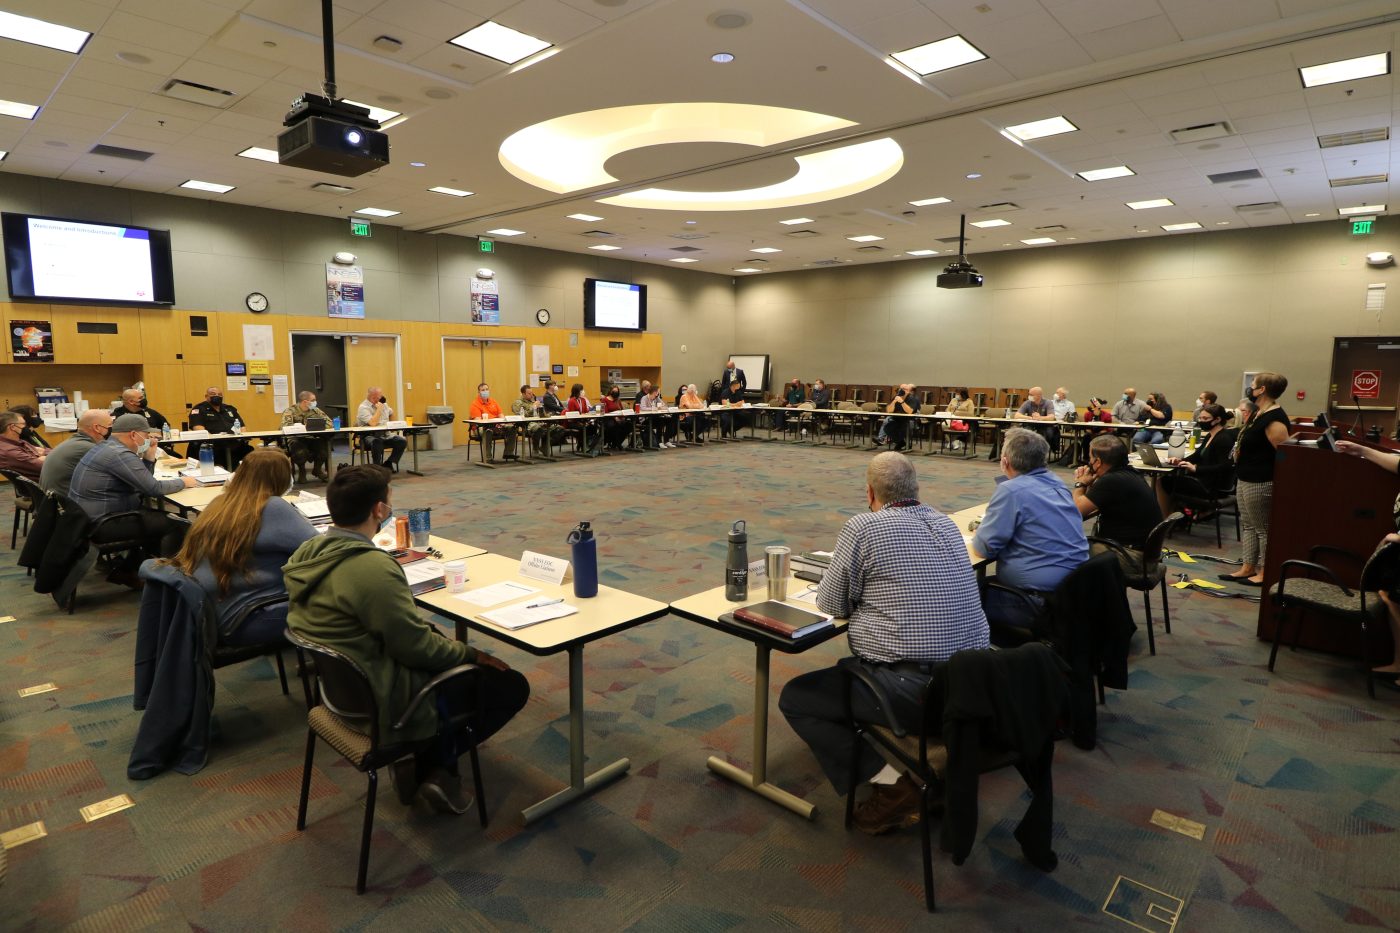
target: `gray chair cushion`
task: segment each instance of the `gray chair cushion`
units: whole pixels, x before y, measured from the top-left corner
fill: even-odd
[[[1313,608],[1328,612],[1346,614],[1361,614],[1361,592],[1354,590],[1349,597],[1341,588],[1330,582],[1305,578],[1289,578],[1284,585],[1277,584],[1271,588],[1271,595],[1277,599],[1282,595],[1283,603]],[[1367,594],[1367,614],[1377,616],[1384,614],[1385,608],[1377,592]]]

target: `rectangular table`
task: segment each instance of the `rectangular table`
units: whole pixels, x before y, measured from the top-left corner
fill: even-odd
[[[669,609],[665,603],[600,585],[597,596],[589,599],[574,598],[571,583],[556,585],[519,575],[519,560],[486,553],[468,561],[468,590],[505,581],[520,582],[540,590],[515,602],[560,598],[579,609],[579,613],[513,631],[495,625],[481,617],[481,613],[512,605],[511,601],[484,611],[441,589],[415,598],[418,604],[454,621],[458,640],[465,640],[468,629],[490,636],[536,656],[546,656],[567,650],[569,670],[570,763],[569,786],[527,808],[521,813],[527,825],[623,776],[631,766],[628,758],[619,759],[589,775],[585,775],[584,699],[583,649],[587,643],[665,615]]]
[[[160,445],[168,448],[180,443],[209,443],[216,444],[259,439],[266,445],[276,442],[279,446],[284,439],[310,438],[326,440],[329,454],[336,439],[344,434],[353,446],[355,436],[375,433],[402,432],[410,438],[410,451],[412,455],[412,466],[406,472],[411,475],[420,476],[418,456],[419,451],[418,436],[430,430],[432,426],[417,424],[392,427],[346,426],[338,429],[330,428],[320,431],[309,431],[286,434],[281,429],[252,431],[243,431],[238,434],[220,433],[189,437],[185,431],[181,436],[161,440]],[[335,469],[334,456],[328,456],[328,475],[333,477]]]

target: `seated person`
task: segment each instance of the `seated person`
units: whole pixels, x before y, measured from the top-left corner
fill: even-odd
[[[1181,472],[1160,476],[1157,482],[1157,497],[1160,510],[1164,516],[1178,510],[1177,499],[1183,496],[1195,499],[1208,499],[1228,494],[1234,485],[1234,465],[1231,455],[1238,430],[1224,428],[1227,414],[1223,406],[1210,402],[1202,408],[1196,422],[1202,434],[1195,450],[1184,458],[1172,458],[1169,463],[1180,468]]]
[[[103,523],[94,533],[93,540],[98,543],[140,539],[144,553],[132,552],[126,561],[109,574],[108,581],[133,587],[141,586],[135,570],[144,557],[161,557],[164,549],[162,540],[171,528],[164,512],[143,507],[142,498],[161,496],[194,486],[197,481],[187,476],[158,481],[154,475],[154,461],[160,453],[156,443],[158,437],[140,415],[128,413],[115,418],[108,439],[88,449],[73,471],[68,497],[94,521],[113,513],[132,512],[138,513],[122,520]]]
[[[719,415],[722,437],[736,437],[736,413],[730,409],[743,408],[745,405],[745,391],[741,381],[735,379],[721,390],[720,402],[725,408]]]
[[[540,399],[542,413],[548,417],[562,417],[565,412],[564,402],[557,396],[561,385],[556,382],[551,381],[546,384],[546,390],[544,396]],[[552,444],[561,444],[569,433],[559,422],[546,424],[544,430],[546,434],[546,448]]]
[[[144,389],[133,387],[123,390],[120,403],[113,408],[111,412],[114,418],[124,413],[131,413],[141,415],[153,431],[163,432],[170,423],[161,413],[147,406]]]
[[[1019,407],[1014,417],[1017,420],[1037,422],[1056,422],[1055,409],[1051,402],[1043,397],[1043,389],[1037,386],[1028,389],[1028,398]],[[1058,429],[1052,425],[1037,425],[1031,429],[1043,435],[1053,450],[1058,446]]]
[[[688,384],[679,402],[679,408],[695,413],[682,416],[691,442],[702,445],[705,441],[704,434],[707,428],[708,422],[707,416],[703,413],[707,407],[706,402],[699,396],[696,384]]]
[[[1162,521],[1162,512],[1148,483],[1128,465],[1128,449],[1120,438],[1110,435],[1095,437],[1089,447],[1088,464],[1076,469],[1073,493],[1075,506],[1084,518],[1100,516],[1096,536],[1107,538],[1136,551],[1141,550],[1154,526]],[[1142,571],[1140,555],[1120,555],[1119,559],[1125,574],[1140,576]],[[1091,549],[1091,555],[1107,549],[1097,542]]]
[[[639,389],[632,402],[632,407],[634,411],[638,411],[642,400],[650,393],[651,385],[650,380],[642,379],[639,384]]]
[[[504,460],[518,460],[515,451],[517,430],[514,425],[510,424],[479,426],[480,440],[488,462],[494,459],[494,441],[497,436],[502,436],[504,440]],[[499,403],[491,397],[489,384],[483,382],[478,385],[478,394],[470,404],[469,417],[473,420],[504,417]]]
[[[220,645],[250,646],[284,641],[288,605],[281,603],[250,613],[235,630],[228,626],[251,605],[270,596],[285,595],[282,567],[303,542],[319,536],[315,528],[294,505],[280,497],[291,488],[292,462],[279,447],[264,447],[246,456],[221,493],[201,514],[188,533],[180,550],[169,562],[199,583],[217,613]]]
[[[1115,404],[1112,410],[1113,422],[1126,425],[1138,424],[1146,418],[1146,403],[1137,399],[1136,388],[1129,387],[1124,389],[1119,402]]]
[[[1163,443],[1168,433],[1163,428],[1172,420],[1174,410],[1161,392],[1151,392],[1149,396],[1145,411],[1147,418],[1146,425],[1133,436],[1134,445]]]
[[[291,556],[283,570],[289,600],[288,627],[301,637],[344,654],[365,672],[377,702],[379,734],[385,742],[430,740],[439,730],[439,722],[469,712],[478,743],[491,737],[522,708],[530,693],[527,679],[493,656],[450,638],[420,616],[401,566],[370,539],[392,516],[388,471],[381,466],[360,465],[338,470],[327,489],[327,502],[334,526],[323,535],[312,536]],[[461,790],[457,756],[466,749],[460,733],[450,733],[390,769],[400,800],[409,805],[417,794],[440,813],[462,814],[471,806]],[[458,681],[437,692],[436,701],[421,704],[403,729],[391,728],[405,712],[411,697],[435,675],[466,662],[480,665],[478,684]]]
[[[1083,423],[1098,422],[1106,425],[1112,423],[1112,414],[1106,406],[1106,400],[1090,396],[1082,419]],[[1111,432],[1111,428],[1087,428],[1078,432],[1079,458],[1080,462],[1087,462],[1089,444],[1094,436]]]
[[[38,483],[48,453],[47,449],[38,447],[21,438],[26,426],[24,416],[14,411],[0,412],[0,469],[12,470]]]
[[[1053,415],[1056,421],[1063,422],[1076,420],[1077,414],[1077,407],[1073,401],[1068,398],[1066,387],[1060,387],[1055,390],[1051,403]]]
[[[795,378],[785,385],[783,394],[779,403],[779,407],[788,408],[795,408],[807,401],[806,392],[800,379]],[[781,430],[785,427],[788,414],[782,411],[774,413],[775,421],[775,427]]]
[[[205,399],[189,407],[187,417],[190,428],[206,430],[211,434],[236,434],[235,425],[241,430],[244,423],[236,407],[225,403],[221,389],[211,386],[206,389]],[[252,446],[245,441],[237,440],[214,443],[215,456],[225,468],[231,471],[235,469],[242,458],[252,451]],[[188,444],[187,455],[191,458],[197,458],[204,442],[195,441]]]
[[[1207,405],[1218,404],[1218,397],[1216,392],[1206,390],[1199,393],[1192,416],[1193,420],[1199,420],[1199,416],[1202,409]]]
[[[24,426],[20,435],[21,439],[33,446],[45,451],[53,447],[39,431],[44,425],[43,419],[35,408],[27,404],[18,404],[11,407],[7,410],[21,416]]]
[[[910,415],[917,414],[920,408],[920,402],[913,383],[906,383],[897,387],[896,394],[886,406],[886,411],[892,415],[882,420],[883,424],[875,440],[875,444],[886,443],[890,444],[892,450],[899,451],[905,449],[912,425],[912,421],[904,417],[898,417],[897,414]]]
[[[811,396],[811,400],[817,409],[823,409],[831,407],[831,392],[822,379],[816,379],[813,384]]]
[[[543,411],[542,402],[534,395],[532,387],[527,383],[520,387],[520,395],[511,402],[512,413],[526,419],[539,417]],[[532,423],[525,429],[530,440],[533,453],[542,456],[548,456],[548,425]]]
[[[114,417],[106,409],[89,409],[77,419],[77,429],[72,437],[60,444],[45,457],[39,480],[40,486],[47,491],[55,492],[66,497],[70,495],[70,484],[73,472],[82,458],[94,445],[99,444],[109,436]]]
[[[615,450],[622,450],[623,441],[628,437],[631,427],[626,417],[616,416],[604,421],[604,441],[607,448]],[[621,401],[621,392],[618,386],[612,385],[602,402],[604,414],[611,414],[628,410]]]
[[[644,417],[641,427],[644,445],[652,450],[677,446],[669,438],[673,438],[674,425],[671,417],[667,415],[654,414]],[[653,385],[639,403],[639,412],[664,412],[669,409],[660,395],[660,387]]]
[[[298,483],[303,484],[307,482],[307,463],[311,462],[314,477],[322,481],[328,480],[329,442],[323,437],[286,436],[284,441],[287,445],[291,461],[298,473]],[[308,390],[298,392],[297,402],[282,411],[281,426],[306,425],[308,419],[314,418],[321,419],[328,428],[333,420],[322,410],[317,407],[317,399],[315,393]]]
[[[976,557],[996,560],[996,580],[1030,594],[1030,602],[995,588],[987,590],[985,608],[989,624],[1024,629],[1033,628],[1047,595],[1072,571],[1088,558],[1088,546],[1082,519],[1068,487],[1047,469],[1049,447],[1043,436],[1020,427],[1006,431],[999,464],[1007,479],[998,484],[970,547]]]
[[[358,436],[360,444],[370,452],[372,462],[377,465],[382,464],[394,472],[398,471],[400,461],[407,446],[407,441],[403,436],[387,432],[366,432]],[[394,420],[394,410],[389,406],[380,386],[370,386],[365,397],[359,404],[356,411],[355,426],[377,427]],[[389,448],[390,454],[388,460],[384,460],[384,449]]]
[[[847,634],[854,661],[886,688],[897,717],[917,724],[932,665],[962,650],[988,647],[988,625],[979,602],[977,581],[960,531],[949,518],[919,500],[919,481],[911,460],[890,451],[872,457],[865,473],[869,511],[850,518],[839,531],[830,566],[818,587],[817,604],[821,611],[849,621]],[[855,823],[864,833],[877,834],[918,822],[919,793],[911,780],[885,763],[879,754],[851,731],[845,707],[845,686],[840,665],[800,675],[785,684],[778,705],[792,728],[810,747],[837,793],[848,793],[853,745],[860,748],[855,778],[874,784],[873,794],[856,810]],[[865,690],[857,687],[853,711],[859,719],[876,719],[876,699]]]
[[[945,409],[946,413],[956,416],[956,420],[971,419],[976,416],[976,407],[966,387],[954,387],[951,392],[950,400]],[[961,429],[952,428],[950,421],[945,420],[941,423],[943,431],[953,435],[951,446],[953,450],[961,450],[965,447],[964,436],[970,436],[970,432],[975,426],[970,424]]]

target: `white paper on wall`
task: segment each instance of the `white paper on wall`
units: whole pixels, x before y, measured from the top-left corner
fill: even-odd
[[[535,372],[542,372],[547,373],[551,371],[550,356],[550,349],[548,345],[531,345],[532,363],[530,369]]]
[[[244,356],[245,360],[275,360],[274,338],[272,325],[260,325],[244,324],[243,328]]]

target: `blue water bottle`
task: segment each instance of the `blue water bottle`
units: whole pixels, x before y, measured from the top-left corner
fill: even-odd
[[[215,471],[214,456],[214,452],[212,444],[204,444],[200,446],[199,455],[200,466],[199,471],[200,475],[207,476],[213,475]]]
[[[574,575],[574,595],[579,598],[594,598],[598,593],[597,543],[589,522],[580,522],[568,536],[567,540],[572,548],[572,560]]]

